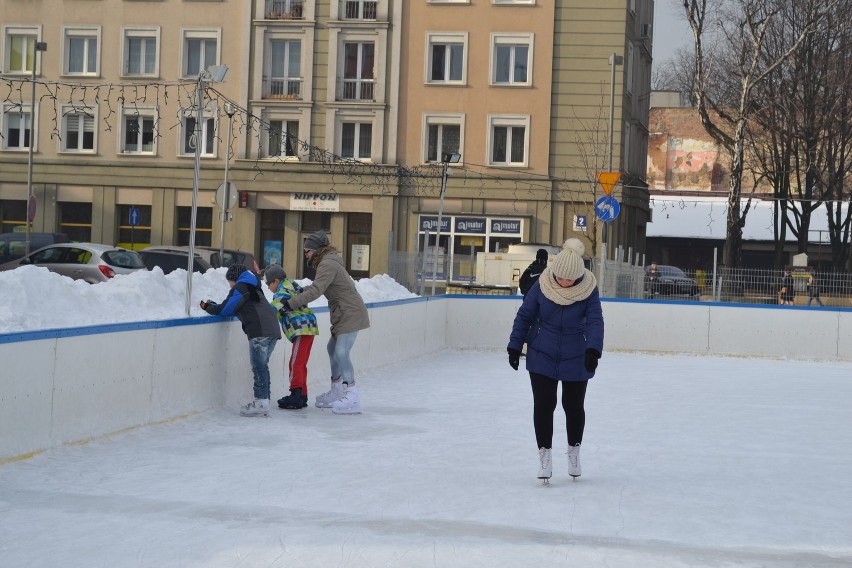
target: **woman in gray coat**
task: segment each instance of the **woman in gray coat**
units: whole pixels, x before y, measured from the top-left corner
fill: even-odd
[[[297,309],[308,304],[323,295],[327,297],[330,313],[331,333],[327,348],[332,374],[330,391],[316,397],[316,406],[320,408],[331,408],[335,414],[355,414],[360,412],[360,397],[355,383],[354,368],[349,355],[359,331],[368,328],[370,324],[366,306],[357,289],[353,280],[346,270],[343,259],[337,250],[331,246],[325,231],[317,231],[307,238],[304,247],[305,256],[317,273],[311,285],[304,288],[303,292],[290,298],[287,303],[290,310]]]

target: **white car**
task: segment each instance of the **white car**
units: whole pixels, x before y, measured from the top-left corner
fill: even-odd
[[[138,270],[144,270],[145,266],[139,254],[133,251],[109,245],[90,243],[63,243],[46,246],[35,251],[24,257],[0,265],[0,271],[10,270],[27,265],[43,266],[56,273],[78,280],[94,283],[104,282],[119,274],[128,274]]]

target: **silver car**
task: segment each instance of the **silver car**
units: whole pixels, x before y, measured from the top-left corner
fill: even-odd
[[[108,245],[92,243],[64,243],[46,246],[37,250],[22,258],[0,265],[0,271],[10,270],[27,265],[43,266],[53,272],[78,280],[94,283],[104,282],[118,274],[128,274],[138,270],[144,270],[145,266],[139,254],[133,251]]]

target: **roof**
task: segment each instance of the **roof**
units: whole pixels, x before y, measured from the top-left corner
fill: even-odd
[[[662,237],[708,239],[726,239],[727,199],[721,196],[710,197],[651,196],[650,207],[653,211],[653,221],[646,226],[646,237]],[[752,241],[774,241],[775,200],[753,199],[743,229],[743,240]],[[808,242],[829,242],[826,204],[821,204],[812,214]],[[788,228],[786,240],[793,243],[796,238]],[[744,208],[748,200],[743,199],[740,206]],[[844,213],[849,205],[840,204]]]

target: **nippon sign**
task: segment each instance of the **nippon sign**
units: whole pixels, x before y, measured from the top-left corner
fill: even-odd
[[[296,193],[291,195],[290,200],[290,209],[301,211],[313,211],[336,212],[340,211],[340,202],[338,194],[302,193]]]
[[[517,219],[491,219],[491,234],[501,234],[520,235],[522,228],[522,221]]]

